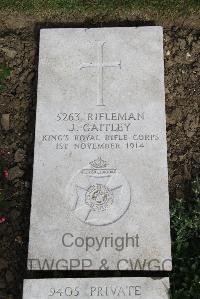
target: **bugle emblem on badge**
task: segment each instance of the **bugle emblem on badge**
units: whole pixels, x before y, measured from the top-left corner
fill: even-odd
[[[117,169],[108,167],[108,163],[100,157],[95,160],[90,162],[88,166],[82,169],[74,176],[69,185],[69,192],[71,208],[75,216],[83,222],[90,225],[107,225],[115,222],[121,218],[128,209],[130,202],[130,186],[124,177]]]

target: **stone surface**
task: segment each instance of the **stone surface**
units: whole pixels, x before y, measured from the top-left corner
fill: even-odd
[[[19,178],[23,176],[24,175],[24,171],[22,170],[17,166],[14,167],[10,169],[9,170],[9,174],[8,179],[11,181],[17,178]]]
[[[6,48],[2,48],[2,50],[6,55],[8,57],[12,59],[14,59],[17,54],[17,52],[13,49]]]
[[[21,162],[24,160],[25,152],[23,149],[18,149],[15,153],[14,158],[15,162],[18,162],[16,163]]]
[[[10,129],[10,115],[8,114],[2,114],[1,119],[1,124],[3,129],[7,131]]]
[[[28,268],[34,270],[45,269],[90,269],[171,270],[170,233],[169,220],[167,158],[165,116],[164,79],[162,31],[161,27],[141,27],[137,28],[65,29],[46,29],[41,31],[36,126],[34,166]]]
[[[23,299],[33,299],[62,298],[79,298],[83,299],[94,298],[122,298],[131,298],[154,299],[165,299],[169,298],[168,294],[169,290],[169,278],[161,278],[129,277],[124,278],[120,277],[116,278],[108,278],[94,278],[56,279],[50,279],[24,280],[24,286]]]

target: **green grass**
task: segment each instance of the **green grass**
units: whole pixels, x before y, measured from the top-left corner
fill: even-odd
[[[198,177],[191,183],[191,194],[187,200],[174,201],[171,207],[171,223],[172,243],[173,271],[171,277],[171,299],[200,299],[200,253],[199,249],[200,239],[200,180]]]
[[[5,67],[7,66],[0,65],[0,92],[2,92],[5,88],[4,81],[10,74],[11,73],[9,68]]]
[[[83,10],[98,9],[102,10],[105,9],[109,9],[114,10],[118,8],[133,9],[151,9],[163,12],[172,11],[187,11],[191,9],[197,10],[200,6],[200,0],[138,0],[17,0],[0,0],[0,9],[10,9],[20,11],[44,10],[48,9],[57,10],[61,9],[64,10]]]

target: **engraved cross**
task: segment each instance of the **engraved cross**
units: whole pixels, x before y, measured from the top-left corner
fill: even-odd
[[[105,42],[99,42],[98,45],[98,62],[96,63],[90,62],[92,63],[83,63],[81,67],[79,68],[82,69],[87,68],[94,67],[98,69],[98,88],[97,101],[96,105],[99,106],[106,106],[104,105],[103,96],[103,82],[104,68],[111,67],[119,67],[121,70],[121,61],[118,62],[104,63],[104,48]]]

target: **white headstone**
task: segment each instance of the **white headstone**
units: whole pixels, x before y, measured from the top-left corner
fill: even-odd
[[[163,36],[161,27],[147,27],[131,28],[63,29],[41,29],[36,124],[34,167],[28,267],[33,270],[47,269],[86,269],[171,270],[170,230],[169,223],[167,157],[165,116],[163,49]]]
[[[134,298],[151,299],[166,299],[170,297],[168,296],[169,290],[169,278],[159,278],[131,277],[121,278],[123,277],[113,278],[78,278],[70,279],[72,278],[62,279],[49,279],[25,280],[24,283],[23,299],[35,299],[64,298],[79,298],[83,299],[106,298],[113,299],[117,298],[122,299]]]

